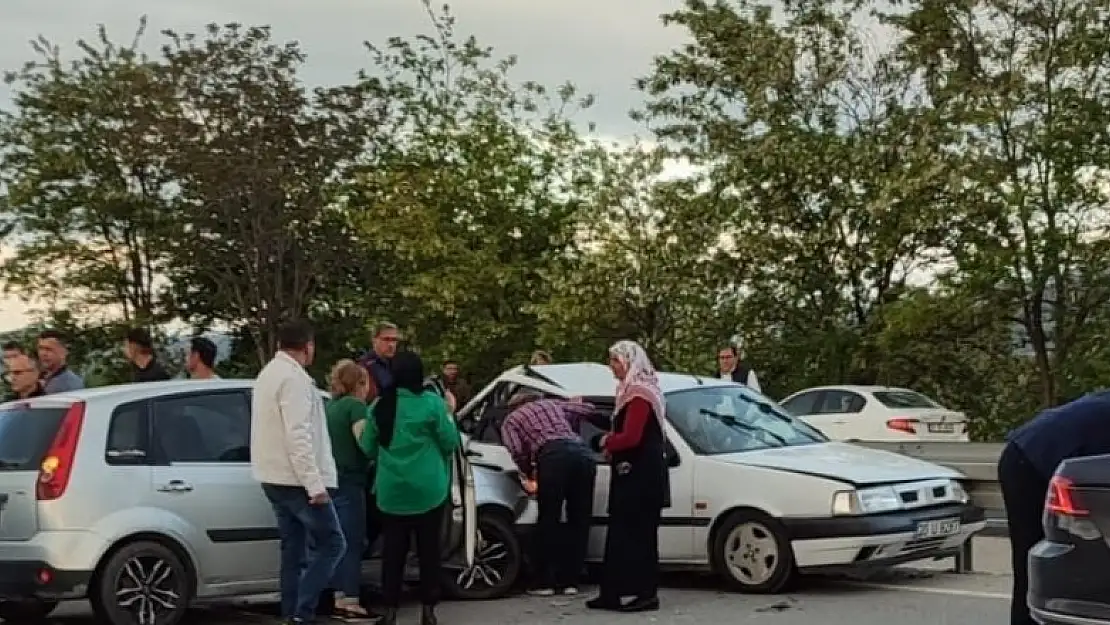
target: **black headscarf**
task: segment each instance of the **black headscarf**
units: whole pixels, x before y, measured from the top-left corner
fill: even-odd
[[[396,419],[398,389],[404,389],[415,394],[421,394],[424,389],[424,369],[422,361],[419,355],[411,351],[400,351],[390,360],[390,368],[393,384],[380,394],[373,410],[373,414],[379,437],[379,444],[383,447],[388,449],[392,441]]]

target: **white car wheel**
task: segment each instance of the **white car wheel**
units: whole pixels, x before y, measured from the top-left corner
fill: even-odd
[[[796,572],[792,550],[781,526],[771,518],[757,511],[741,510],[730,514],[715,531],[711,554],[715,570],[724,577],[725,581],[737,591],[750,593],[776,593],[782,591],[794,578]]]

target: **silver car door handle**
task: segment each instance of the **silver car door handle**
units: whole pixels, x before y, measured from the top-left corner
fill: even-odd
[[[169,493],[174,492],[189,492],[193,490],[193,486],[181,480],[172,480],[156,489],[160,492],[165,492]]]

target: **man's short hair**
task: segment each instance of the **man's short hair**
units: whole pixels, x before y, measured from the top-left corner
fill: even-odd
[[[537,391],[529,389],[525,389],[515,392],[510,398],[508,402],[508,406],[510,409],[514,409],[524,404],[543,399],[543,394]]]
[[[131,328],[126,335],[126,341],[135,345],[148,352],[152,351],[154,347],[154,342],[150,332],[143,328]]]
[[[739,351],[738,347],[734,344],[729,343],[720,347],[719,351],[723,351],[727,350],[731,352],[735,356],[739,357]]]
[[[458,361],[457,361],[453,359],[445,359],[443,363],[443,367],[445,367],[449,365],[453,365],[458,366]]]
[[[304,350],[309,343],[314,341],[314,331],[310,323],[304,320],[292,320],[280,326],[277,333],[278,345],[279,349],[296,350]]]
[[[214,366],[218,351],[217,347],[214,342],[207,338],[202,336],[197,336],[190,339],[190,351],[196,354],[202,363],[209,368],[213,368]]]
[[[22,353],[10,359],[9,363],[18,362],[25,359],[29,367],[36,372],[40,370],[38,360],[27,354]]]
[[[375,325],[373,332],[373,337],[376,338],[380,336],[385,332],[390,330],[399,331],[398,325],[388,321],[382,321]]]
[[[22,354],[26,352],[23,347],[18,341],[8,341],[3,343],[2,347],[0,347],[3,351],[16,351]]]
[[[38,334],[38,340],[42,340],[51,339],[55,340],[64,346],[67,346],[67,340],[65,335],[61,331],[54,329],[46,329]]]

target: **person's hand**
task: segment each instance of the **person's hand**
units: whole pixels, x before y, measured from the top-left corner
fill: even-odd
[[[538,484],[535,480],[523,475],[522,474],[520,479],[523,490],[529,495],[535,495],[538,489]]]
[[[310,496],[309,501],[310,505],[318,506],[326,504],[330,501],[330,497],[326,491]]]

